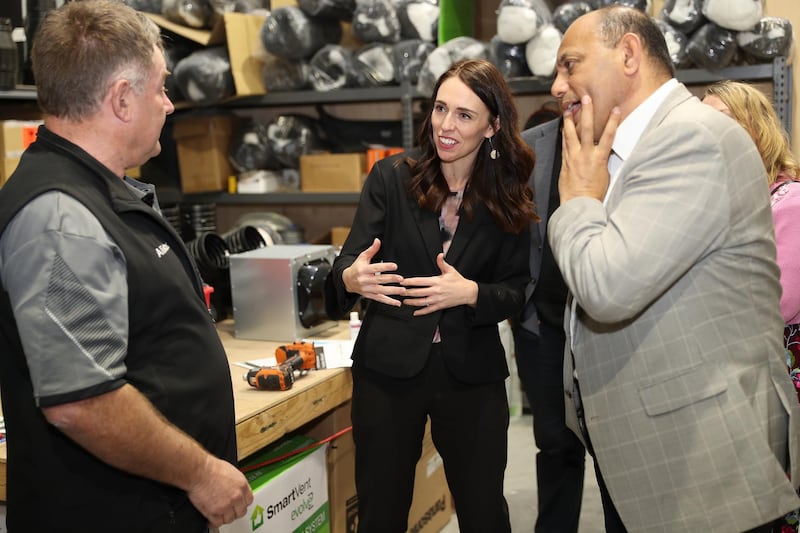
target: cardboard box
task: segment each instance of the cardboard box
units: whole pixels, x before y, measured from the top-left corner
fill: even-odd
[[[9,179],[11,175],[19,164],[20,159],[21,158],[17,157],[12,158],[2,158],[2,164],[0,164],[0,187]]]
[[[236,117],[227,115],[215,115],[211,116],[197,116],[175,119],[173,134],[176,143],[181,182],[181,188],[184,193],[210,192],[227,190],[228,176],[236,174],[228,158],[229,143],[237,121]]]
[[[342,246],[348,235],[350,231],[350,227],[335,226],[331,228],[331,244],[335,246]]]
[[[300,183],[302,192],[357,192],[361,190],[365,177],[365,162],[366,158],[364,153],[325,153],[304,155],[300,156]]]
[[[0,121],[0,185],[4,184],[16,168],[19,162],[21,155],[30,144],[35,141],[38,128],[43,122],[39,120],[27,121],[15,120]]]
[[[326,533],[330,532],[327,472],[325,460],[326,446],[321,446],[273,464],[245,473],[254,493],[254,500],[243,517],[229,524],[219,528],[219,533],[294,533],[305,532]],[[259,464],[314,443],[313,439],[301,435],[279,441],[241,464],[242,467]]]
[[[452,514],[452,502],[444,471],[443,462],[433,444],[429,425],[424,436],[422,455],[416,469],[414,493],[408,521],[408,533],[437,533],[450,521]],[[354,470],[354,446],[351,432],[347,432],[328,443],[327,460],[331,533],[352,533],[357,523],[358,501],[355,489]],[[346,402],[314,423],[305,433],[316,440],[322,440],[350,426],[350,402]]]

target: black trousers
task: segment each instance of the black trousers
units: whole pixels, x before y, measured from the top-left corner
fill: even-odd
[[[536,458],[538,508],[535,533],[577,533],[582,500],[585,465],[585,450],[580,440],[565,424],[565,409],[563,383],[562,379],[565,336],[562,328],[541,324],[541,337],[519,327],[514,330],[517,369],[533,415],[533,433],[538,452]]]
[[[355,472],[358,501],[359,533],[404,533],[408,527],[408,514],[412,499],[415,469],[420,456],[426,421],[430,416],[432,439],[443,462],[461,533],[511,533],[507,503],[502,492],[507,458],[508,403],[503,382],[484,384],[464,384],[454,379],[444,365],[439,344],[433,344],[428,364],[419,375],[408,379],[392,378],[356,365],[353,370],[352,418],[355,447]]]

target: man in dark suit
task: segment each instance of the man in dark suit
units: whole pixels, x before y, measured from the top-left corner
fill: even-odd
[[[517,369],[533,415],[533,432],[538,451],[536,460],[538,512],[535,528],[536,533],[555,532],[577,532],[582,499],[586,449],[565,423],[564,394],[562,379],[565,336],[563,328],[563,318],[567,294],[567,289],[546,239],[546,228],[548,217],[559,205],[558,178],[561,166],[561,119],[555,119],[525,130],[521,136],[534,150],[537,160],[530,182],[535,192],[536,209],[541,221],[532,224],[530,266],[532,280],[526,291],[526,303],[522,317],[514,329]]]

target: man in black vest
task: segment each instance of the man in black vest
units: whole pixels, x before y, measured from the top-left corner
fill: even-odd
[[[232,387],[228,363],[203,297],[202,282],[182,241],[160,215],[153,187],[125,177],[125,169],[141,164],[160,152],[159,134],[173,107],[163,88],[167,72],[158,28],[144,16],[115,0],[72,2],[49,13],[41,25],[31,51],[39,101],[46,120],[9,181],[0,190],[0,388],[8,438],[7,523],[11,531],[148,531],[201,532],[242,517],[253,497],[244,475],[237,468]]]

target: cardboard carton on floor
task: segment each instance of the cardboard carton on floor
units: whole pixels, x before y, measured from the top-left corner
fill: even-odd
[[[245,473],[254,493],[254,500],[243,517],[229,524],[219,528],[219,533],[330,533],[327,472],[326,465],[326,446],[321,446],[276,463]],[[314,443],[313,439],[301,435],[282,440],[242,463],[242,467],[261,463]]]
[[[422,455],[416,469],[414,493],[408,521],[408,533],[437,533],[450,521],[452,514],[452,500],[446,480],[442,461],[433,444],[428,426],[425,433]],[[354,446],[351,432],[347,432],[330,442],[327,451],[327,462],[329,486],[329,499],[331,526],[330,533],[351,533],[356,530],[357,523],[358,501],[355,489],[354,470]],[[315,422],[305,433],[316,440],[321,440],[351,425],[349,401]]]

